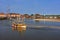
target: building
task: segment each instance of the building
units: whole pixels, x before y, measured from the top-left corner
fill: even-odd
[[[60,15],[45,15],[45,19],[60,19]]]
[[[35,19],[43,19],[44,17],[44,15],[36,14],[35,15]]]
[[[30,15],[28,14],[24,14],[24,17],[29,19],[30,17]]]
[[[6,14],[2,13],[0,13],[0,18],[6,17]]]
[[[20,17],[20,14],[18,13],[9,13],[5,15],[8,17],[13,17],[11,18]]]

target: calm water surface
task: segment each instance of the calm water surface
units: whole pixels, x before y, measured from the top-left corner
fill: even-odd
[[[22,31],[22,32],[16,30],[12,30],[11,23],[9,20],[0,20],[0,40],[60,40],[60,22],[46,22],[48,21],[44,22],[45,21],[36,22],[32,20],[26,20],[25,23],[27,24],[27,28],[26,31]]]

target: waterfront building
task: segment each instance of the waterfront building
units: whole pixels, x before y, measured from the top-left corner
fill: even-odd
[[[26,18],[30,18],[30,15],[28,14],[24,14],[25,19]]]
[[[45,18],[48,19],[60,19],[60,15],[45,15]]]
[[[3,17],[1,18],[6,17],[6,14],[2,13],[0,13],[0,18]]]
[[[11,18],[20,17],[20,14],[18,13],[9,13],[5,15],[8,17],[13,17]]]
[[[40,19],[40,14],[35,14],[35,19]]]

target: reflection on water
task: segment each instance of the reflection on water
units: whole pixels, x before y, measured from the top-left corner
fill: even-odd
[[[28,21],[30,20],[24,22],[27,24],[27,29],[25,29],[18,27],[17,28],[11,27],[11,23],[9,23],[9,20],[3,20],[5,21],[0,21],[0,40],[60,40],[60,22],[45,22],[45,25],[43,21],[38,22],[32,21]]]
[[[35,20],[35,22],[41,22],[39,20]]]

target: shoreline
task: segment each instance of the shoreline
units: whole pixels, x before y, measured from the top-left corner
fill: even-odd
[[[36,21],[47,21],[56,22],[60,22],[60,19],[33,19]]]

